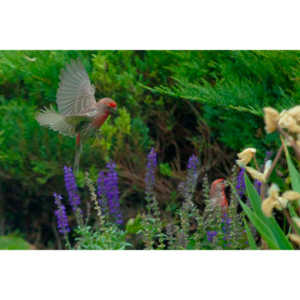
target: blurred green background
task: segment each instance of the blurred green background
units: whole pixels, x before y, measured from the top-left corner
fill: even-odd
[[[262,117],[262,107],[269,106],[282,109],[297,105],[300,99],[300,51],[0,51],[0,235],[4,236],[16,231],[33,246],[40,249],[60,247],[54,214],[53,192],[64,194],[63,165],[73,165],[75,140],[39,126],[34,117],[38,110],[51,104],[55,106],[60,70],[72,59],[80,58],[85,66],[96,89],[96,98],[110,97],[116,100],[119,106],[117,117],[106,122],[102,129],[102,139],[93,139],[85,146],[81,164],[82,169],[88,169],[94,178],[108,160],[112,159],[117,163],[120,179],[121,203],[125,220],[133,216],[144,207],[144,177],[147,152],[153,147],[158,151],[159,171],[156,188],[160,204],[168,210],[177,206],[176,187],[183,176],[188,158],[193,153],[200,157],[203,171],[212,179],[228,175],[234,163],[236,152],[248,146],[258,148],[262,160],[265,152],[274,148],[276,139],[273,135],[265,136]]]

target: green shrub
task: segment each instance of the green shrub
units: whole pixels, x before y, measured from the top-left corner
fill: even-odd
[[[49,192],[56,188],[58,192],[63,190],[62,177],[62,165],[72,165],[74,157],[74,141],[45,128],[40,128],[34,118],[35,113],[44,106],[55,105],[60,69],[72,59],[81,58],[96,88],[96,98],[111,97],[117,101],[120,113],[106,122],[102,131],[102,139],[92,138],[84,147],[81,164],[83,170],[89,170],[91,176],[111,159],[117,162],[120,169],[120,181],[124,189],[124,201],[135,207],[142,204],[144,168],[147,153],[154,144],[159,153],[161,176],[157,178],[158,189],[162,194],[160,201],[165,204],[172,196],[174,206],[178,206],[178,197],[173,189],[184,175],[185,162],[193,152],[202,157],[204,169],[208,170],[208,176],[216,178],[223,175],[232,165],[233,152],[245,146],[253,146],[261,150],[275,148],[279,143],[275,135],[264,136],[261,108],[269,104],[281,109],[289,107],[299,100],[299,51],[0,51],[0,179],[5,198],[3,209],[7,225],[30,231],[30,225],[35,219],[42,236],[42,243],[46,244],[55,235],[49,224],[52,220],[49,201]],[[262,160],[265,151],[260,151]],[[46,214],[41,217],[41,211]],[[18,210],[13,209],[17,204]]]
[[[25,241],[25,240],[20,237],[19,237],[12,234],[10,235],[4,236],[0,236],[0,249],[3,250],[29,250],[33,248]]]
[[[216,136],[231,149],[240,150],[242,146],[252,145],[264,150],[273,143],[273,139],[262,139],[262,107],[271,106],[279,109],[288,108],[296,104],[299,100],[299,83],[298,76],[300,68],[299,60],[300,56],[300,51],[184,51],[174,53],[178,59],[177,64],[170,67],[175,84],[171,85],[162,84],[151,89],[153,92],[163,95],[203,104],[203,111],[202,116]]]

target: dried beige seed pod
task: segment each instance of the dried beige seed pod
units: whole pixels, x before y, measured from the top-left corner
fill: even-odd
[[[272,216],[272,212],[275,206],[276,206],[276,201],[271,197],[269,197],[265,199],[262,203],[261,208],[265,216],[270,217]]]
[[[300,133],[300,127],[297,123],[296,119],[291,115],[289,111],[286,111],[286,112],[282,114],[280,118],[278,123],[281,128],[285,128],[292,133]]]
[[[279,112],[274,109],[270,107],[266,107],[262,110],[264,110],[264,117],[265,125],[265,129],[267,133],[271,133],[275,131],[277,129],[277,125],[279,120]]]
[[[300,235],[296,234],[290,234],[288,235],[290,239],[290,240],[299,246],[300,246]]]
[[[292,201],[300,199],[300,193],[290,190],[291,191],[287,191],[282,194],[282,197],[290,201]]]
[[[261,206],[263,212],[265,216],[270,217],[272,216],[272,212],[275,207],[279,207],[278,197],[279,195],[279,189],[277,185],[276,184],[272,184],[272,185],[268,191],[268,198],[264,199]]]
[[[284,208],[286,208],[288,203],[288,200],[282,197],[278,197],[275,207],[276,209],[281,210]]]
[[[239,166],[244,167],[251,161],[254,156],[256,152],[256,149],[254,148],[248,148],[239,153],[237,155],[239,159],[236,162]]]
[[[246,171],[250,174],[253,179],[256,179],[261,182],[265,182],[266,181],[266,177],[265,174],[258,171],[251,167],[246,167]]]
[[[300,105],[298,105],[288,110],[288,112],[296,121],[300,121]]]
[[[278,186],[278,185],[273,183],[269,189],[268,190],[268,196],[271,197],[275,198],[276,200],[279,196],[279,192],[280,190]]]

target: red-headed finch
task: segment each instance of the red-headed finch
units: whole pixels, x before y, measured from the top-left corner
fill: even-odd
[[[109,98],[103,98],[97,101],[94,96],[95,90],[91,84],[87,73],[82,63],[78,60],[76,61],[72,61],[61,71],[60,78],[59,88],[58,88],[56,100],[59,112],[56,112],[52,107],[43,109],[42,111],[37,114],[36,118],[40,125],[48,127],[64,135],[72,137],[76,137],[76,148],[74,164],[74,171],[78,171],[79,167],[80,156],[83,144],[89,136],[95,135],[97,131],[102,125],[111,113],[116,111],[117,105],[115,101]]]

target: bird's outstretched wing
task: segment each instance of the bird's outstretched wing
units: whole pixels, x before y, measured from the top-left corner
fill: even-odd
[[[57,131],[62,134],[68,136],[74,137],[76,134],[74,125],[69,123],[64,116],[58,113],[51,107],[43,110],[36,115],[36,119],[39,123],[40,125],[49,127],[50,128],[55,131]]]
[[[60,82],[59,87],[57,93],[57,103],[59,112],[64,115],[75,115],[83,113],[92,108],[96,106],[96,102],[94,94],[95,90],[91,84],[87,73],[83,65],[79,60],[73,61],[63,69],[60,75]]]

